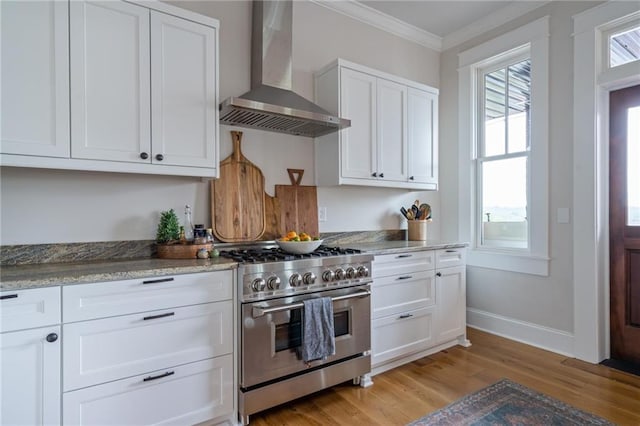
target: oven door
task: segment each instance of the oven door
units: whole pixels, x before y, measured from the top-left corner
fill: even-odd
[[[245,388],[293,374],[318,366],[361,354],[370,350],[370,285],[324,291],[302,295],[259,302],[242,304],[241,322],[241,370],[240,387]],[[324,360],[313,361],[308,364],[299,359],[298,350],[302,341],[302,301],[314,297],[333,297],[335,344],[336,354]]]

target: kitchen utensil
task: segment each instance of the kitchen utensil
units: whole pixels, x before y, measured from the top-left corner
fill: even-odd
[[[406,216],[409,221],[414,220],[414,217],[413,210],[408,210]]]
[[[419,210],[418,206],[414,204],[414,205],[411,206],[411,208],[414,218],[417,218],[419,214]]]
[[[404,217],[408,219],[407,215],[407,211],[406,208],[402,207],[401,206],[400,210]]]
[[[323,240],[303,241],[291,241],[287,242],[278,240],[276,242],[280,248],[289,253],[296,254],[305,254],[310,253],[314,251],[322,244]]]
[[[265,207],[264,178],[260,169],[251,162],[242,154],[241,149],[242,132],[232,130],[233,153],[220,163],[220,175],[219,179],[211,181],[213,232],[218,239],[225,242],[237,242],[258,240],[263,234],[265,230]]]
[[[318,236],[319,232],[318,219],[317,190],[315,186],[304,186],[300,185],[304,171],[301,169],[287,169],[291,183],[291,185],[275,185],[276,198],[280,201],[280,225],[283,232],[290,231],[305,232],[312,236]]]
[[[421,219],[423,219],[425,220],[430,218],[431,214],[431,209],[430,205],[429,205],[425,203],[421,204],[419,209],[422,213],[421,214]]]

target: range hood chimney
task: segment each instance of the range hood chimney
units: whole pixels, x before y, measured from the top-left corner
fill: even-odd
[[[237,97],[230,97],[220,104],[220,123],[309,137],[321,136],[350,126],[350,120],[337,117],[292,91],[292,15],[293,5],[291,0],[281,0],[271,1],[253,0],[251,91]]]

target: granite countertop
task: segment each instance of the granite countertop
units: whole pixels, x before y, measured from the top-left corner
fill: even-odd
[[[205,259],[161,259],[150,258],[146,259],[86,262],[80,263],[47,263],[31,265],[3,266],[0,271],[0,290],[17,290],[41,287],[109,281],[132,279],[158,276],[194,273],[233,269],[237,268],[237,262],[225,258]]]
[[[172,275],[235,269],[239,265],[235,261],[223,258],[207,259],[166,259],[146,258],[133,260],[102,261],[66,263],[48,263],[12,266],[3,266],[0,270],[0,291],[25,289],[42,287],[133,279],[166,275]],[[395,241],[379,241],[367,243],[344,243],[340,246],[359,249],[367,253],[377,255],[429,250],[465,247],[467,243],[397,240]]]

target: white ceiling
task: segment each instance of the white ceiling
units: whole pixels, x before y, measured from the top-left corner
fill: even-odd
[[[465,27],[480,19],[490,15],[499,9],[509,6],[514,1],[489,1],[479,0],[471,1],[415,0],[411,1],[403,0],[365,0],[359,2],[437,36],[444,37]]]
[[[472,38],[554,0],[310,0],[325,7],[438,51],[445,50]]]

